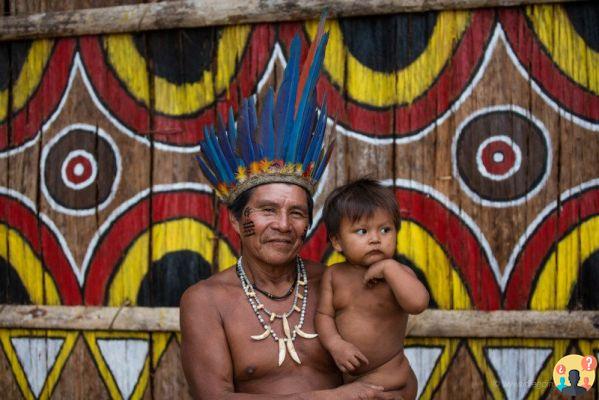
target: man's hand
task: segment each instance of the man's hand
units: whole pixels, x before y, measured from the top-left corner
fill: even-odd
[[[350,373],[354,371],[363,364],[366,365],[370,362],[365,356],[356,346],[351,343],[341,339],[339,339],[330,347],[330,352],[339,370],[344,373]]]
[[[383,392],[384,388],[380,386],[377,386],[362,382],[354,382],[350,384],[344,385],[334,390],[334,393],[337,399],[358,400],[404,400],[395,392]]]

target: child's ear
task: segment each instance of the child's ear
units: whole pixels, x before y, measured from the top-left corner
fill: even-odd
[[[330,235],[329,238],[334,249],[336,251],[340,253],[342,253],[342,247],[341,247],[339,239],[337,235]]]

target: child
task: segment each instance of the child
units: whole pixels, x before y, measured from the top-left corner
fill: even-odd
[[[323,210],[325,224],[334,249],[344,255],[346,260],[327,269],[322,278],[320,299],[316,320],[316,328],[323,345],[331,354],[337,366],[342,372],[346,383],[357,380],[384,387],[385,391],[396,391],[406,400],[414,399],[417,392],[417,381],[403,350],[403,344],[408,314],[418,314],[427,308],[429,300],[429,293],[411,269],[393,260],[396,247],[397,232],[400,222],[399,209],[392,191],[372,179],[362,179],[336,189],[327,199]]]

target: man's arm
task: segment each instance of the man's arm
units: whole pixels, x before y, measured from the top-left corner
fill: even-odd
[[[410,314],[418,314],[425,310],[428,306],[429,300],[429,294],[427,290],[410,268],[392,259],[386,259],[372,264],[366,272],[364,276],[364,282],[367,283],[375,279],[384,279],[392,290],[397,301],[404,311]]]
[[[315,322],[316,329],[322,344],[331,354],[338,368],[344,373],[354,372],[361,364],[368,364],[368,360],[362,352],[353,344],[344,340],[340,335],[337,329],[334,319],[335,313],[333,301],[332,268],[328,268],[323,274],[321,282],[319,301]]]

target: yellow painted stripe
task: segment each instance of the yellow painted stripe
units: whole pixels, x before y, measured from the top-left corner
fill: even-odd
[[[136,239],[124,256],[123,260],[109,288],[108,306],[119,306],[125,304],[135,305],[142,281],[147,273],[151,263],[159,260],[168,253],[185,250],[193,251],[198,254],[212,266],[214,262],[213,240],[216,236],[212,230],[204,224],[190,218],[184,218],[157,224],[152,227],[152,260],[148,261],[149,245],[149,233],[145,232]],[[219,261],[221,266],[228,265],[235,259],[231,249],[224,241],[219,240]]]
[[[241,58],[252,28],[248,25],[225,27],[218,41],[216,56],[216,71],[205,71],[201,79],[197,82],[181,84],[172,83],[159,76],[152,76],[155,91],[154,106],[158,112],[169,115],[178,116],[194,113],[214,102],[216,95],[227,89],[231,80],[235,74],[238,62]],[[109,61],[128,91],[140,102],[149,108],[149,79],[146,60],[138,51],[131,35],[125,34],[105,36],[103,44]]]
[[[13,113],[21,109],[26,103],[41,82],[45,68],[53,49],[54,40],[35,40],[32,43],[21,70],[18,75],[16,80],[13,84]],[[0,121],[6,119],[8,111],[8,88],[0,92]]]
[[[441,11],[438,15],[436,23],[426,48],[419,57],[406,67],[393,73],[386,73],[373,70],[363,64],[349,52],[343,41],[343,35],[339,23],[334,20],[327,21],[327,29],[330,34],[324,61],[325,67],[335,85],[346,89],[350,98],[362,103],[378,107],[386,107],[398,104],[409,104],[424,93],[434,82],[451,57],[454,49],[470,22],[470,12],[464,11]],[[306,22],[306,30],[312,40],[315,36],[317,28],[317,21]]]
[[[41,262],[27,241],[15,230],[6,225],[0,224],[0,257],[4,258],[13,267],[26,289],[32,304],[61,305],[61,299],[57,288],[52,277],[43,267]]]
[[[559,241],[558,245],[551,253],[543,266],[532,295],[530,308],[534,310],[562,310],[567,308],[573,289],[578,279],[580,267],[589,256],[599,249],[599,216],[595,216],[581,224]]]
[[[547,50],[551,58],[561,70],[577,83],[588,89],[595,94],[599,96],[599,54],[586,44],[583,38],[577,33],[569,19],[564,8],[559,5],[535,5],[526,8],[526,13],[539,39]]]

